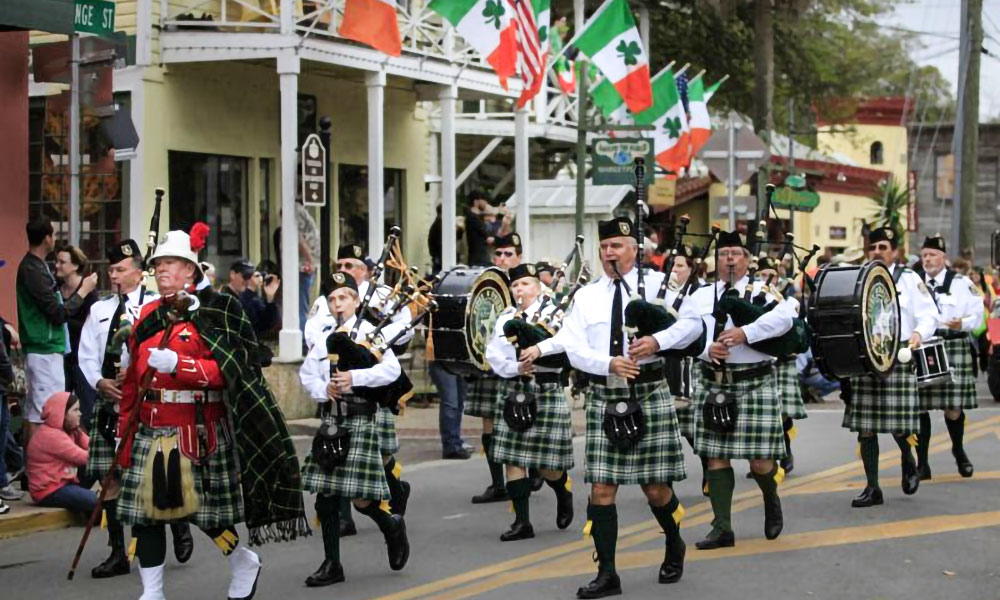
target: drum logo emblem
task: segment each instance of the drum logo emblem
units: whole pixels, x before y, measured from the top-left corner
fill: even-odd
[[[892,368],[900,338],[900,318],[898,301],[895,296],[891,280],[887,275],[887,271],[878,271],[876,276],[871,277],[864,291],[862,319],[865,338],[873,365],[878,371],[885,372]]]

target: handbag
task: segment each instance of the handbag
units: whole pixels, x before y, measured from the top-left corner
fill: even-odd
[[[538,411],[536,398],[534,393],[527,389],[527,385],[519,384],[508,393],[504,403],[503,414],[504,421],[511,430],[518,432],[524,432],[528,430],[534,425]]]
[[[738,407],[736,394],[716,387],[708,387],[708,394],[703,406],[703,422],[706,428],[713,432],[725,434],[735,431],[738,415]]]
[[[313,460],[324,472],[331,473],[335,468],[342,467],[346,464],[350,448],[351,434],[350,430],[332,422],[323,424],[318,430],[313,439],[311,452]]]
[[[602,425],[604,435],[611,445],[620,451],[627,451],[631,449],[642,439],[646,432],[646,419],[640,404],[637,400],[610,402],[606,405]]]

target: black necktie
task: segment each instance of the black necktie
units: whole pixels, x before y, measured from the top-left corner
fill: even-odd
[[[623,356],[623,303],[621,287],[622,282],[621,279],[615,279],[615,291],[612,308],[610,335],[610,356]]]
[[[116,368],[111,356],[108,353],[113,339],[120,327],[122,317],[126,310],[127,296],[123,295],[112,317],[106,342],[104,357],[102,363],[102,378],[109,379],[115,379],[116,373]]]

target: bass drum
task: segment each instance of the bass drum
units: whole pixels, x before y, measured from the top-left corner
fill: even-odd
[[[896,366],[896,355],[900,342],[900,306],[893,278],[883,261],[873,261],[861,266],[833,266],[820,270],[815,281],[815,290],[810,298],[807,311],[808,322],[812,329],[810,343],[817,366],[827,378],[837,379],[866,374],[885,379]]]
[[[433,295],[438,307],[431,317],[431,333],[434,350],[434,360],[450,373],[462,376],[482,375],[490,370],[485,357],[486,347],[493,335],[496,320],[503,311],[515,304],[506,273],[495,267],[468,267],[459,265],[446,272],[434,290]]]

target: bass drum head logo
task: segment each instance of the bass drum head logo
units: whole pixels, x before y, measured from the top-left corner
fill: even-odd
[[[465,335],[471,361],[481,370],[488,371],[489,365],[485,358],[485,348],[492,338],[497,319],[502,312],[513,305],[514,301],[506,277],[499,269],[491,268],[483,272],[473,284],[466,310]]]
[[[876,265],[865,278],[862,290],[862,328],[870,366],[875,372],[886,374],[895,366],[896,355],[900,342],[900,311],[898,298],[893,280],[887,269],[881,265]]]

